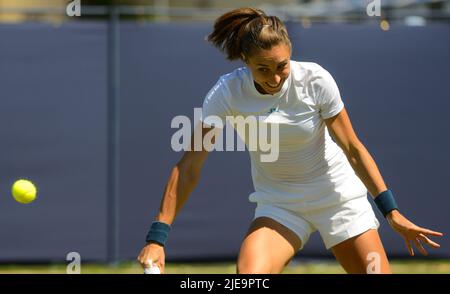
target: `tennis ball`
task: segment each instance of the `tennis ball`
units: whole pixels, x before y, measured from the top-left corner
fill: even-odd
[[[20,203],[27,204],[35,200],[37,191],[35,185],[30,181],[22,179],[20,179],[15,182],[12,187],[12,194],[15,200],[19,202]]]

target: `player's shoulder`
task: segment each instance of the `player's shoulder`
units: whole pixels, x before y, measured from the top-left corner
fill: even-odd
[[[291,70],[293,70],[294,76],[297,81],[301,81],[305,85],[309,84],[313,86],[325,86],[332,78],[330,73],[325,68],[318,64],[314,62],[303,62],[291,61]]]
[[[220,88],[221,92],[226,96],[233,96],[238,89],[241,89],[247,78],[248,80],[249,74],[247,67],[239,67],[228,73],[221,75],[218,80],[215,87]]]
[[[240,86],[245,77],[247,73],[245,68],[241,67],[243,68],[238,68],[228,73],[221,75],[218,79],[216,83],[211,89],[207,95],[206,100],[210,101],[215,100],[230,99],[233,95],[232,96],[233,89]]]
[[[313,62],[299,61],[291,61],[291,68],[296,75],[302,77],[306,75],[309,76],[311,75],[318,76],[327,72],[327,70],[323,67],[317,63]]]
[[[237,68],[230,72],[222,75],[220,76],[219,81],[225,85],[230,86],[231,84],[238,83],[242,83],[244,80],[248,75],[248,69],[245,67],[239,67],[241,68]]]

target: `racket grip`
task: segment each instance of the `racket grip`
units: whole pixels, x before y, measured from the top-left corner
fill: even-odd
[[[149,268],[145,268],[144,270],[144,274],[161,274],[159,267],[155,265],[156,266],[153,266]]]
[[[144,274],[161,274],[160,269],[156,264],[153,264],[152,260],[149,260],[149,267],[144,268]]]

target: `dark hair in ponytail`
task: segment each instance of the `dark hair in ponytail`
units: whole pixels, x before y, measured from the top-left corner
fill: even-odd
[[[229,60],[242,59],[242,54],[247,58],[254,50],[263,49],[267,50],[274,46],[283,43],[291,47],[291,43],[285,26],[281,20],[275,16],[268,16],[260,9],[248,8],[239,8],[228,12],[218,18],[215,22],[213,32],[207,36],[207,41],[211,42],[216,47],[223,52],[226,53]]]

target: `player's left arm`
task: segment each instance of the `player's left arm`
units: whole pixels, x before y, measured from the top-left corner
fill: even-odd
[[[354,131],[350,120],[345,108],[341,112],[335,116],[324,120],[331,135],[344,152],[355,172],[367,188],[372,196],[375,197],[388,189],[374,160],[368,151],[358,138]],[[411,243],[414,243],[422,254],[427,255],[426,251],[422,245],[422,241],[435,249],[441,246],[429,239],[428,236],[442,236],[442,233],[433,231],[425,228],[420,227],[414,224],[405,217],[397,210],[393,210],[385,216],[392,228],[404,238],[410,255],[415,255]]]

